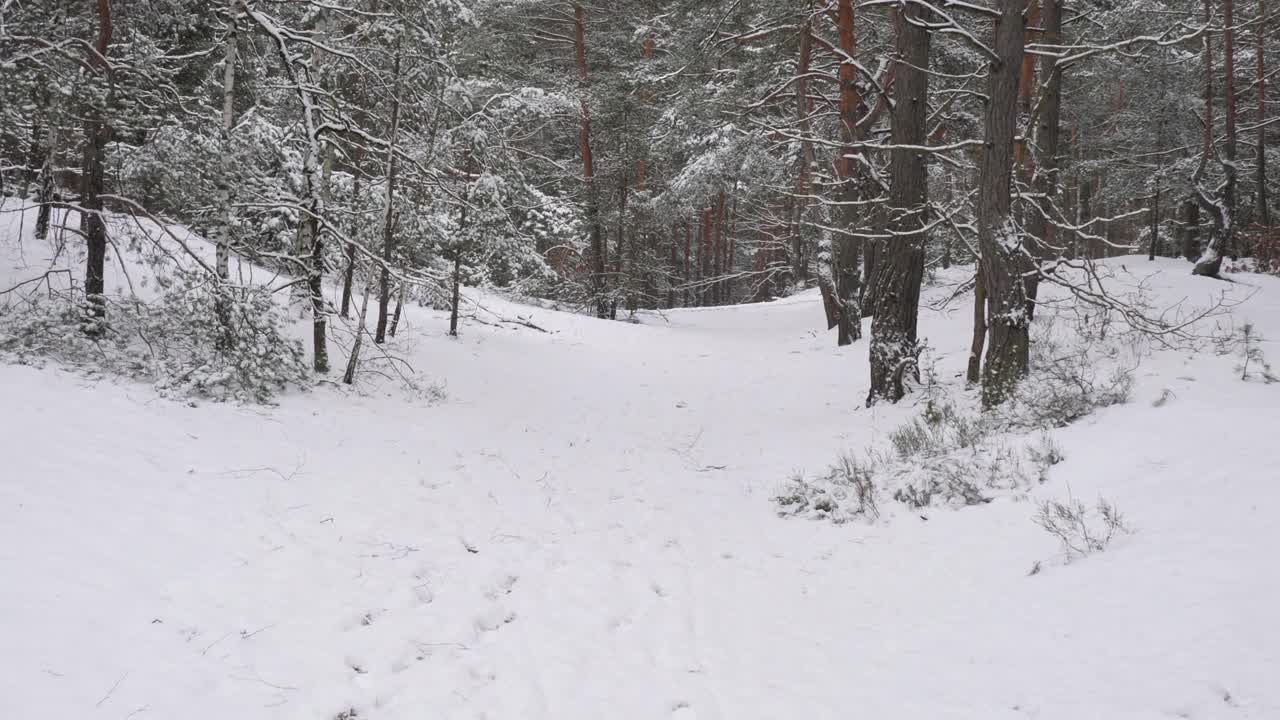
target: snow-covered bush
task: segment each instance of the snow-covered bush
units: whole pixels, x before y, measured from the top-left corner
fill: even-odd
[[[855,517],[874,519],[879,517],[874,462],[846,453],[815,483],[808,482],[802,473],[796,473],[791,479],[787,488],[774,499],[783,515],[802,515],[831,520],[839,525]]]
[[[154,383],[163,396],[265,403],[285,387],[305,385],[308,373],[300,343],[286,334],[283,317],[265,288],[223,286],[183,275],[154,302],[148,303],[133,297],[108,297],[105,320],[91,315],[81,303],[59,295],[36,299],[0,313],[0,351],[16,362],[39,365],[48,360],[94,374],[118,375]]]
[[[1100,497],[1093,511],[1074,498],[1069,498],[1066,502],[1055,500],[1046,500],[1041,503],[1033,520],[1040,527],[1058,539],[1067,562],[1103,551],[1118,534],[1127,534],[1133,532],[1122,515],[1115,506]]]
[[[1042,428],[1063,427],[1101,408],[1124,403],[1131,398],[1135,372],[1140,362],[1141,338],[1132,333],[1109,332],[1105,318],[1099,320],[1086,320],[1070,331],[1062,332],[1057,323],[1047,319],[1037,326],[1031,347],[1030,374],[1016,388],[1010,401],[995,411],[998,421],[1015,428]]]
[[[824,473],[811,480],[797,473],[774,499],[783,515],[809,517],[843,523],[855,518],[875,519],[881,516],[877,498],[887,496],[913,509],[942,506],[961,507],[986,503],[999,494],[1018,493],[1046,480],[1048,468],[1062,461],[1063,455],[1049,435],[1043,433],[1029,444],[998,430],[998,425],[989,419],[965,413],[950,404],[931,404],[922,418],[914,419],[889,433],[889,450],[871,449],[859,455],[844,454]]]

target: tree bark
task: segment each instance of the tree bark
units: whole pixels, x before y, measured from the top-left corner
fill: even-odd
[[[54,122],[50,122],[47,131],[47,147],[39,175],[36,198],[39,205],[34,231],[34,237],[41,240],[46,239],[51,221],[52,209],[52,204],[54,197],[54,174],[53,170],[57,151],[57,135]]]
[[[918,374],[917,364],[919,352],[917,330],[919,303],[924,267],[924,247],[926,236],[927,178],[925,153],[911,148],[925,145],[928,102],[929,31],[923,26],[926,20],[924,5],[913,3],[895,12],[896,48],[895,102],[892,113],[892,148],[890,154],[890,186],[887,224],[891,237],[884,242],[883,252],[872,295],[874,306],[871,329],[869,406],[880,400],[896,402],[905,395],[903,376],[909,371]]]
[[[990,66],[989,100],[985,120],[984,155],[981,167],[978,206],[978,231],[983,279],[990,303],[989,337],[983,372],[983,405],[988,408],[1002,403],[1027,371],[1029,342],[1026,290],[1024,280],[1032,270],[1032,264],[1012,220],[1011,189],[1019,70],[1023,59],[1025,25],[1022,0],[999,0],[1000,16],[995,27],[994,42],[997,59]]]
[[[1270,210],[1268,203],[1266,162],[1266,129],[1263,123],[1266,118],[1266,75],[1265,66],[1266,0],[1259,0],[1258,20],[1255,26],[1257,94],[1258,98],[1257,112],[1256,189],[1256,202],[1258,223],[1270,228],[1271,222]]]
[[[83,230],[86,239],[87,253],[85,280],[85,292],[89,313],[96,318],[106,318],[104,279],[106,246],[106,227],[101,197],[104,189],[105,148],[110,136],[110,129],[103,116],[102,109],[86,103],[83,127],[85,138],[80,194]],[[99,32],[94,45],[88,51],[88,65],[96,74],[110,74],[110,67],[106,59],[112,35],[112,13],[110,0],[97,0]],[[102,328],[92,323],[87,326],[91,333],[97,333]]]
[[[838,0],[837,13],[838,42],[841,54],[838,75],[840,90],[840,139],[844,146],[836,165],[839,190],[837,197],[846,204],[839,207],[837,215],[842,221],[837,224],[845,231],[834,239],[833,269],[835,281],[835,299],[838,305],[838,345],[850,344],[861,337],[863,311],[860,306],[861,288],[860,262],[862,253],[862,242],[851,234],[858,222],[859,214],[853,204],[860,196],[858,165],[854,154],[862,154],[854,145],[859,138],[858,122],[862,101],[856,82],[857,70],[853,61],[856,53],[856,14],[853,0]]]
[[[582,3],[574,2],[574,43],[580,100],[579,146],[583,165],[583,180],[585,188],[585,214],[590,230],[590,239],[594,265],[594,271],[590,285],[598,318],[606,319],[610,312],[610,305],[607,295],[607,251],[603,229],[600,219],[598,193],[595,182],[594,165],[591,143],[591,114],[587,96],[588,78],[585,38],[585,10]]]
[[[353,384],[355,377],[364,336],[366,332],[366,322],[369,296],[370,292],[370,286],[367,282],[363,292],[356,335],[353,342],[352,349],[343,378],[343,382],[349,385]]]
[[[394,212],[398,164],[396,155],[401,106],[400,90],[401,80],[401,40],[397,39],[393,68],[393,80],[392,103],[387,153],[387,184],[383,225],[383,262],[380,274],[380,285],[378,315],[374,340],[376,344],[384,344],[386,337],[386,332],[389,319],[389,307],[391,290],[390,267],[393,263],[395,254]]]
[[[1185,259],[1194,263],[1200,254],[1199,243],[1199,205],[1193,200],[1189,199],[1184,202],[1184,219],[1182,224],[1183,236],[1183,252]]]
[[[1235,57],[1234,48],[1234,0],[1223,0],[1224,24],[1224,85],[1225,117],[1224,168],[1226,179],[1223,198],[1226,211],[1230,218],[1228,225],[1234,227],[1237,208],[1237,196],[1238,174],[1235,163],[1237,158],[1237,106],[1234,89],[1235,85],[1234,80]],[[1235,260],[1239,256],[1235,238],[1231,237],[1224,249]]]
[[[229,249],[234,221],[234,210],[232,206],[232,141],[231,137],[234,124],[235,68],[237,59],[238,29],[237,17],[241,0],[229,0],[227,9],[229,26],[223,63],[222,90],[222,112],[219,136],[220,144],[220,171],[217,183],[218,200],[223,217],[215,239],[215,265],[217,275],[223,280],[229,279]]]
[[[395,337],[402,314],[403,308],[407,297],[408,287],[407,283],[401,283],[397,295],[397,300],[394,312],[393,312],[388,331],[389,336]]]
[[[1040,58],[1040,75],[1045,85],[1043,102],[1040,108],[1035,133],[1037,160],[1033,183],[1038,196],[1039,211],[1030,213],[1029,231],[1031,236],[1031,248],[1036,265],[1036,272],[1026,278],[1027,308],[1029,318],[1033,317],[1043,263],[1062,252],[1056,245],[1053,224],[1046,219],[1052,215],[1059,188],[1059,162],[1061,127],[1061,87],[1062,73],[1054,57],[1047,55]],[[1062,19],[1065,0],[1041,0],[1042,9],[1040,13],[1044,44],[1062,45]]]
[[[982,358],[988,327],[987,315],[988,311],[987,295],[980,267],[975,273],[975,291],[973,333],[966,377],[969,384],[978,384],[981,379]]]
[[[1207,31],[1203,33],[1205,85],[1204,94],[1205,116],[1203,126],[1201,161],[1192,179],[1194,201],[1211,217],[1210,235],[1193,269],[1192,274],[1209,277],[1220,277],[1223,249],[1231,244],[1231,216],[1220,203],[1208,195],[1200,185],[1208,162],[1215,152],[1213,137],[1213,61],[1211,35]],[[1212,17],[1211,0],[1204,0],[1204,23],[1208,26]]]
[[[352,299],[354,275],[356,270],[357,248],[354,241],[349,240],[344,247],[345,267],[343,275],[343,282],[340,309],[340,317],[348,318]],[[354,216],[349,232],[351,239],[355,237],[361,228],[360,211],[362,206],[361,195],[362,162],[364,154],[363,147],[357,146],[352,153],[352,170],[353,180],[352,201]]]

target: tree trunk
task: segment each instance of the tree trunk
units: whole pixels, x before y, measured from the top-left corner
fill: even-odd
[[[1271,218],[1268,203],[1266,166],[1266,129],[1263,123],[1266,118],[1266,95],[1265,46],[1264,41],[1266,34],[1266,0],[1259,0],[1258,19],[1255,27],[1257,92],[1258,98],[1257,115],[1256,196],[1257,220],[1260,225],[1271,227]]]
[[[218,198],[223,217],[215,239],[215,263],[217,275],[223,280],[229,279],[229,249],[234,221],[234,210],[232,206],[232,143],[231,136],[234,125],[235,70],[237,55],[237,17],[241,0],[228,0],[229,25],[225,51],[222,81],[222,113],[219,137],[220,143],[220,171],[217,183]]]
[[[1008,398],[1018,380],[1027,373],[1029,342],[1026,292],[1024,280],[1032,270],[1032,264],[1022,245],[1011,211],[1011,187],[1019,69],[1023,60],[1025,25],[1022,0],[999,0],[1000,17],[997,21],[994,38],[995,52],[998,58],[990,67],[989,99],[985,121],[985,150],[981,168],[978,205],[978,231],[982,273],[990,304],[989,339],[983,371],[983,405],[992,408]]]
[[[1155,180],[1156,184],[1150,214],[1150,228],[1149,261],[1154,261],[1157,253],[1157,248],[1159,237],[1160,215],[1160,200],[1161,190],[1159,182],[1158,174]]]
[[[358,321],[357,332],[343,378],[343,382],[349,385],[353,384],[358,364],[364,336],[366,332],[366,320],[370,290],[370,286],[367,282],[364,288]]]
[[[1211,223],[1210,235],[1192,271],[1196,276],[1220,277],[1223,249],[1230,244],[1230,214],[1223,211],[1223,207],[1210,197],[1200,186],[1209,158],[1214,154],[1213,135],[1213,67],[1211,35],[1206,31],[1203,36],[1205,83],[1204,95],[1205,114],[1202,141],[1202,155],[1199,167],[1193,177],[1193,198],[1210,215]],[[1207,27],[1212,15],[1211,0],[1204,0],[1204,20]]]
[[[591,145],[591,113],[586,93],[588,82],[585,37],[585,10],[582,3],[574,2],[574,44],[579,90],[581,94],[580,105],[579,145],[583,166],[583,179],[586,197],[585,214],[590,230],[590,240],[595,270],[590,285],[598,318],[604,319],[609,316],[610,306],[607,295],[607,249],[599,211],[599,203],[595,181],[593,156]]]
[[[34,237],[41,240],[46,239],[51,221],[52,209],[52,204],[54,196],[54,174],[53,170],[57,151],[57,135],[54,122],[50,122],[47,132],[47,146],[40,172],[37,189],[37,201],[39,205],[34,232]]]
[[[1034,187],[1039,196],[1038,200],[1039,210],[1030,213],[1029,231],[1031,236],[1031,247],[1037,271],[1026,278],[1026,289],[1028,300],[1028,318],[1033,317],[1043,263],[1062,254],[1056,243],[1053,224],[1046,219],[1052,215],[1059,184],[1059,171],[1061,100],[1061,71],[1052,55],[1040,57],[1040,72],[1045,91],[1036,126],[1037,168],[1034,174]],[[1043,44],[1062,45],[1062,21],[1064,0],[1041,0],[1042,10],[1040,14],[1043,31]]]
[[[458,335],[457,330],[458,326],[460,303],[460,269],[462,252],[460,247],[455,249],[451,283],[451,305],[449,335],[455,337]]]
[[[1200,254],[1199,241],[1199,205],[1193,200],[1186,200],[1184,204],[1184,218],[1182,226],[1183,232],[1183,252],[1185,259],[1194,263]]]
[[[401,58],[401,42],[398,38],[393,66],[393,78],[392,103],[387,154],[387,184],[383,225],[383,262],[380,274],[380,286],[377,325],[374,340],[376,344],[384,344],[386,337],[386,333],[389,317],[389,306],[391,290],[390,267],[393,263],[395,253],[394,212],[398,165],[396,153],[401,104],[400,92]]]
[[[404,304],[406,300],[408,288],[408,284],[402,282],[400,285],[395,308],[388,331],[389,336],[395,337],[402,314]]]
[[[975,291],[973,333],[966,377],[969,384],[976,384],[980,382],[981,376],[982,357],[988,328],[988,305],[983,276],[980,266],[975,273]]]
[[[860,298],[862,294],[860,268],[862,242],[851,234],[858,223],[859,213],[853,204],[861,195],[858,183],[860,176],[859,167],[854,156],[862,151],[854,146],[859,137],[858,122],[862,101],[856,82],[857,70],[853,61],[856,51],[856,18],[853,0],[839,0],[837,10],[838,41],[841,54],[838,75],[840,90],[840,139],[843,145],[836,167],[839,190],[837,197],[845,204],[839,207],[836,214],[840,221],[837,225],[844,231],[835,238],[833,265],[836,302],[838,309],[838,345],[847,345],[860,338],[862,333]]]
[[[106,225],[100,196],[104,191],[105,148],[110,136],[110,130],[99,108],[87,103],[85,109],[84,129],[85,143],[80,191],[81,198],[83,231],[86,239],[87,253],[85,280],[85,292],[89,313],[96,318],[105,318],[105,283]],[[99,33],[93,48],[88,53],[88,65],[97,74],[110,74],[110,68],[106,58],[112,34],[111,0],[97,0]],[[87,326],[94,335],[101,330],[100,326],[92,323]]]
[[[344,249],[345,265],[341,298],[340,317],[348,318],[352,297],[354,276],[356,267],[357,247],[353,240],[349,240],[346,244]],[[351,239],[357,235],[361,227],[360,222],[362,162],[364,151],[360,146],[352,151],[352,169],[353,181],[352,204],[355,212],[349,232]]]
[[[1237,212],[1237,196],[1238,174],[1235,163],[1237,158],[1237,106],[1234,89],[1234,69],[1235,65],[1234,40],[1234,0],[1223,0],[1224,24],[1224,73],[1225,133],[1224,154],[1226,161],[1224,167],[1226,178],[1223,197],[1226,211],[1229,216],[1228,226],[1234,226]],[[1239,251],[1234,237],[1228,239],[1223,249],[1230,254],[1233,260],[1237,259]]]
[[[923,277],[927,195],[926,155],[922,152],[905,146],[922,146],[926,144],[926,123],[928,103],[929,30],[924,26],[926,15],[923,4],[911,4],[895,12],[896,41],[895,56],[901,60],[895,70],[895,100],[892,113],[892,148],[890,154],[890,185],[887,227],[892,235],[885,242],[872,296],[874,305],[871,329],[869,406],[880,400],[896,402],[905,395],[903,377],[909,370],[918,375],[917,365],[919,352],[917,333],[919,301]]]
[[[691,261],[692,229],[690,224],[686,221],[685,226],[685,236],[683,265],[684,285],[683,290],[682,305],[687,308],[690,304],[691,298],[690,293],[691,271]]]

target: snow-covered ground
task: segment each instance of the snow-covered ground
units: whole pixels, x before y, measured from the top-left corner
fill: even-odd
[[[771,499],[796,470],[821,471],[842,450],[875,444],[920,407],[866,408],[866,342],[838,350],[824,331],[816,294],[766,304],[646,315],[640,324],[616,323],[517,305],[487,293],[472,296],[500,315],[526,317],[545,330],[465,324],[461,339],[446,338],[444,314],[413,307],[392,349],[448,388],[442,403],[404,397],[390,381],[362,395],[327,387],[285,397],[272,408],[166,401],[147,386],[96,380],[56,369],[0,365],[0,717],[27,720],[471,719],[507,720],[884,718],[907,720],[1280,718],[1280,578],[1274,557],[1280,538],[1280,477],[1275,446],[1280,386],[1241,382],[1232,358],[1164,351],[1141,365],[1132,403],[1105,409],[1054,435],[1067,456],[1032,493],[962,510],[895,511],[879,522],[836,524],[778,517]],[[1233,321],[1252,320],[1265,337],[1280,339],[1280,280],[1238,275],[1235,285],[1191,277],[1182,261],[1123,258],[1110,263],[1117,272],[1148,275],[1161,302],[1201,302],[1221,290],[1243,300]],[[1136,530],[1102,553],[1065,565],[1054,539],[1032,523],[1035,498],[1113,500]],[[970,306],[962,299],[945,313],[926,310],[920,324],[938,356],[939,376],[959,391],[968,345]],[[25,278],[9,214],[0,281]]]

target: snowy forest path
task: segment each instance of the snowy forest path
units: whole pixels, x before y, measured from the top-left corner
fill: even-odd
[[[430,405],[389,386],[359,396],[322,388],[269,409],[165,402],[145,388],[84,380],[50,369],[0,365],[15,406],[0,435],[27,450],[7,455],[9,482],[0,483],[0,564],[22,579],[0,596],[22,671],[0,679],[0,696],[40,717],[331,720],[352,709],[358,718],[715,720],[866,716],[919,719],[1117,717],[1264,718],[1280,711],[1269,671],[1280,666],[1280,642],[1269,619],[1280,590],[1273,575],[1236,569],[1270,567],[1274,490],[1249,475],[1266,449],[1274,394],[1221,373],[1222,358],[1162,358],[1146,368],[1134,401],[1068,428],[1058,435],[1068,457],[1044,492],[1114,499],[1142,530],[1110,552],[1067,567],[1055,562],[1055,542],[1031,523],[1033,505],[1008,498],[965,512],[902,513],[890,523],[841,526],[777,518],[770,498],[796,471],[820,472],[841,449],[861,449],[919,411],[914,405],[865,410],[865,344],[835,351],[811,325],[821,315],[816,296],[807,294],[766,305],[643,315],[641,324],[611,323],[480,298],[499,314],[529,314],[550,333],[478,325],[448,340],[439,315],[413,308],[391,350],[447,383],[448,398]],[[965,326],[930,310],[922,321],[933,346],[966,348]],[[1221,428],[1240,449],[1228,462],[1195,453],[1204,427]],[[1279,317],[1280,288],[1267,287],[1259,318]],[[962,372],[963,350],[938,354],[940,373]],[[1150,406],[1166,386],[1176,394],[1164,410]],[[1241,410],[1258,422],[1232,423]]]

